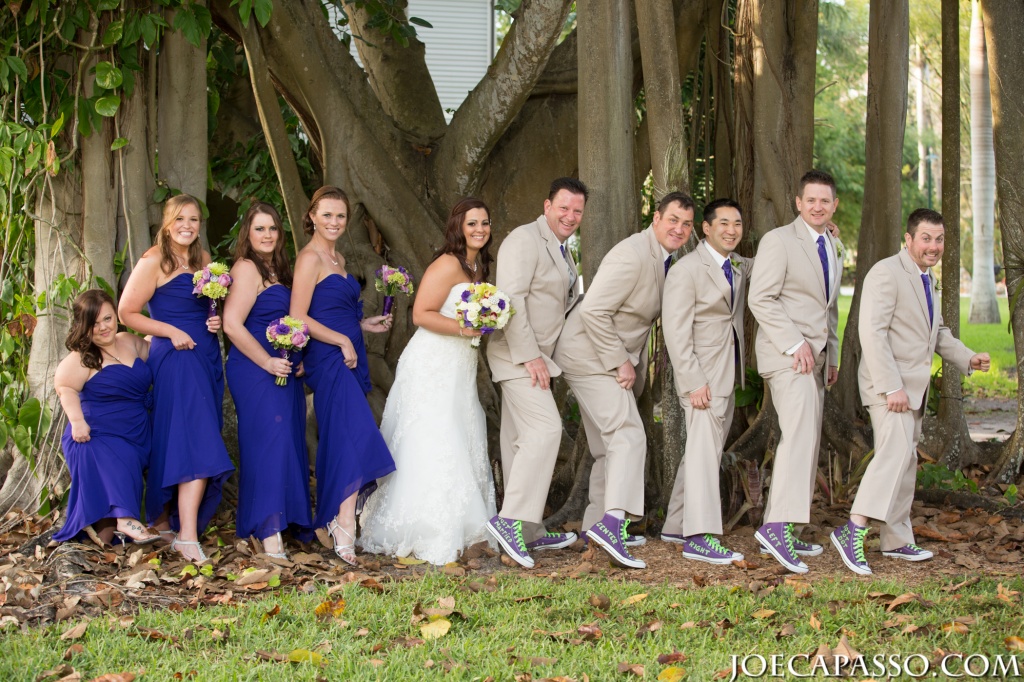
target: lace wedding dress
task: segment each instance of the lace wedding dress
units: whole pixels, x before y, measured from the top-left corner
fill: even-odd
[[[478,349],[471,347],[469,338],[440,335],[420,327],[409,342],[398,363],[395,381],[389,393],[380,429],[396,463],[396,471],[380,481],[378,490],[368,499],[360,518],[361,527],[360,546],[367,552],[403,557],[408,555],[439,565],[456,560],[464,548],[490,537],[484,525],[496,513],[494,488],[487,450],[485,419],[476,388]],[[448,318],[455,318],[455,305],[468,284],[461,283],[452,288],[440,312]]]

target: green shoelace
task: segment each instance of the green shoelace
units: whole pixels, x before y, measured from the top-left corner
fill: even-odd
[[[796,556],[794,544],[793,528],[792,524],[785,524],[783,530],[783,539],[790,556]]]
[[[919,546],[913,543],[909,543],[905,546],[915,552],[924,552],[925,550]]]
[[[705,534],[704,539],[707,545],[717,552],[728,555],[730,551],[720,544],[716,537],[710,534]]]
[[[855,528],[853,535],[853,547],[855,559],[859,563],[866,563],[864,548],[864,540],[869,530],[866,526],[865,528]]]
[[[620,539],[624,547],[628,537],[627,529],[630,522],[630,519],[625,519],[621,527],[620,532]]]
[[[522,520],[516,520],[511,524],[513,531],[513,535],[516,542],[517,549],[521,552],[526,553],[526,547],[522,532]]]

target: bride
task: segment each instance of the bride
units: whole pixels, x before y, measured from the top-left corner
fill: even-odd
[[[488,456],[484,414],[477,395],[478,350],[470,346],[472,337],[480,336],[480,331],[461,328],[455,319],[455,304],[470,283],[486,280],[493,259],[487,250],[491,239],[489,209],[480,199],[464,198],[453,207],[446,224],[445,242],[424,274],[413,307],[412,321],[419,328],[401,355],[380,428],[398,468],[381,482],[377,492],[369,499],[361,515],[361,547],[367,552],[403,557],[412,555],[438,566],[456,560],[466,547],[489,538],[485,524],[496,513],[494,488]]]

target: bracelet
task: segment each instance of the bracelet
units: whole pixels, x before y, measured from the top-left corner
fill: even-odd
[[[463,335],[463,329],[460,325],[459,330],[459,334],[461,338]]]

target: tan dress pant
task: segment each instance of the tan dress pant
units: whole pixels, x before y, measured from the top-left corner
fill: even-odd
[[[910,514],[915,492],[917,457],[916,447],[921,431],[924,405],[919,410],[900,413],[890,412],[885,404],[868,406],[874,435],[875,451],[858,489],[851,513],[882,521],[880,533],[882,551],[893,550],[915,541]]]
[[[679,467],[666,514],[662,533],[687,536],[707,533],[719,535],[723,532],[719,480],[721,460],[726,436],[731,425],[735,402],[733,394],[726,397],[712,397],[710,406],[706,409],[694,409],[688,395],[680,398],[686,422],[686,442],[684,455]]]
[[[769,496],[764,518],[765,523],[783,522],[808,523],[810,519],[810,509],[817,468],[824,399],[824,364],[826,356],[824,350],[816,359],[814,370],[808,374],[801,374],[789,368],[770,373],[764,376],[770,390],[779,420],[781,435],[774,458]]]
[[[564,377],[572,390],[580,407],[581,415],[594,461],[590,479],[589,504],[585,512],[582,527],[585,531],[598,522],[609,509],[620,509],[632,516],[639,517],[644,514],[644,476],[646,456],[646,437],[642,421],[632,391],[623,389],[612,375],[572,375],[565,372]]]
[[[499,516],[522,521],[524,541],[530,542],[544,535],[546,530],[542,523],[544,508],[558,454],[562,432],[562,422],[551,391],[532,386],[530,377],[500,381],[502,400],[500,442],[504,483],[504,501]]]

